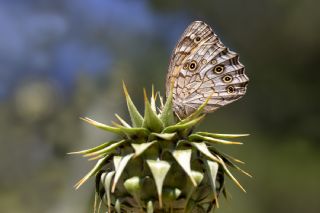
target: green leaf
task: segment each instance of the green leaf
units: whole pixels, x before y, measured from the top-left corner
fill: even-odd
[[[113,158],[113,162],[116,172],[118,170],[120,162],[122,158],[122,156],[114,156]]]
[[[219,178],[219,184],[220,182],[219,187],[219,194],[218,192],[219,196],[221,195],[223,190],[225,187],[225,175],[220,175]]]
[[[232,138],[245,137],[251,135],[249,134],[222,134],[216,133],[200,132],[196,132],[196,134],[204,136],[207,136],[215,138]]]
[[[102,200],[100,200],[99,203],[97,211],[99,213],[101,208]],[[95,213],[95,209],[94,208],[94,213]]]
[[[106,147],[112,143],[116,142],[114,141],[108,141],[110,142],[106,142],[100,145],[93,148],[88,149],[74,152],[70,152],[66,154],[86,154],[101,150],[102,149]]]
[[[80,180],[73,186],[77,189],[91,177],[95,175],[102,167],[106,161],[111,157],[108,156],[104,158],[97,161],[97,162],[93,169],[89,172]]]
[[[176,150],[172,152],[173,157],[175,158],[178,163],[186,173],[189,177],[191,181],[194,186],[197,186],[197,184],[195,180],[193,178],[191,172],[191,167],[190,163],[191,159],[192,151],[191,149],[185,149],[181,150]]]
[[[124,81],[123,84],[123,88],[125,95],[128,109],[131,119],[133,127],[142,127],[143,119],[143,118],[133,103],[129,95],[126,87]]]
[[[135,137],[133,138],[138,137],[138,138],[141,137],[147,137],[150,133],[148,129],[142,127],[130,128],[122,126],[118,124],[114,123],[114,125],[116,125],[123,133],[125,135],[130,138]]]
[[[176,133],[151,133],[150,136],[151,139],[160,139],[158,138],[165,140],[172,140],[176,137]]]
[[[164,104],[162,96],[161,97],[160,92],[158,92],[158,93],[160,104],[161,109],[165,108],[164,107]]]
[[[129,137],[131,138],[134,137],[139,137],[137,138],[143,137],[147,137],[150,133],[148,129],[144,128],[130,128],[123,127],[119,128]]]
[[[190,201],[191,203],[193,202],[191,198],[196,188],[196,187],[192,186],[191,186],[186,189],[189,190],[185,193],[187,193],[186,198],[186,202],[187,204],[185,213],[186,212],[190,212]],[[193,170],[191,172],[192,178],[196,181],[196,185],[199,186],[202,181],[204,176],[201,172]]]
[[[109,155],[107,154],[102,154],[95,156],[88,159],[88,161],[98,160],[107,156]]]
[[[117,213],[121,213],[121,203],[120,199],[116,199],[115,205],[115,209]]]
[[[102,149],[98,150],[94,152],[90,152],[90,153],[83,155],[86,157],[88,157],[96,155],[100,155],[109,153],[113,151],[118,147],[124,143],[128,142],[128,140],[121,140],[121,141],[113,143],[106,147]]]
[[[115,188],[118,181],[121,175],[129,161],[133,156],[134,154],[132,153],[127,155],[126,155],[123,157],[121,159],[118,165],[119,166],[114,166],[116,167],[116,171],[115,176],[112,187],[112,194],[115,190]]]
[[[244,164],[246,163],[234,157],[223,152],[219,151],[213,146],[208,146],[208,149],[213,152],[223,157],[223,160],[231,161],[231,160],[237,163]]]
[[[251,178],[252,178],[252,175],[245,171],[241,169],[241,168],[231,161],[232,159],[235,162],[245,163],[241,161],[237,159],[236,159],[231,156],[216,150],[214,147],[208,147],[208,149],[214,152],[218,155],[220,156],[220,157],[226,164],[227,165],[236,169],[245,175]]]
[[[95,192],[94,197],[94,202],[93,213],[96,213],[97,204],[98,198],[98,194],[99,193]],[[101,203],[101,198],[100,201]]]
[[[115,171],[110,171],[112,172],[109,172],[103,176],[101,178],[103,184],[106,192],[107,202],[107,206],[110,211],[111,209],[111,198],[110,194],[111,190],[111,186],[112,178],[114,177]]]
[[[223,161],[219,156],[215,156],[218,158],[219,158],[220,162],[220,164],[228,177],[244,192],[246,192],[245,190],[239,182],[232,174],[228,169],[224,162]]]
[[[252,178],[252,175],[249,173],[245,171],[235,164],[231,162],[231,161],[227,159],[223,159],[224,162],[229,166],[234,168],[245,175],[251,178]]]
[[[180,189],[176,188],[164,187],[163,190],[163,200],[166,202],[170,202],[174,201],[178,199],[182,192]]]
[[[105,170],[101,170],[97,172],[95,176],[95,191],[101,198],[103,195],[104,194],[100,194],[100,187],[103,174],[104,176],[105,174]]]
[[[157,93],[156,95],[154,91],[154,87],[152,84],[152,91],[151,98],[150,102],[152,110],[157,114],[156,105],[156,101]]]
[[[116,117],[124,127],[131,128],[131,126],[117,114],[115,114]]]
[[[155,140],[155,141],[143,143],[137,144],[139,143],[131,143],[131,145],[135,151],[135,153],[134,157],[138,157],[139,156],[147,149],[152,145],[157,142],[159,142]]]
[[[100,123],[89,118],[85,117],[86,118],[79,118],[82,120],[100,129],[111,132],[121,135],[122,135],[122,133],[120,129],[115,127],[109,126],[102,123]]]
[[[192,128],[196,125],[203,119],[205,115],[203,115],[201,116],[189,121],[190,122],[182,123],[183,124],[179,123],[178,124],[166,127],[163,131],[163,133],[170,133],[182,131],[185,131]]]
[[[209,150],[204,142],[187,142],[196,148],[198,150],[204,155],[215,162],[220,163],[221,163],[219,158],[216,157],[218,156],[214,156]]]
[[[192,135],[188,136],[188,140],[195,141],[205,141],[213,143],[223,144],[228,145],[240,145],[243,143],[239,142],[234,142],[221,139],[214,138],[206,136],[202,136],[197,134],[190,134]]]
[[[165,104],[163,109],[160,115],[160,118],[164,124],[165,127],[169,126],[174,124],[173,104],[173,90],[171,90]]]
[[[151,200],[147,202],[147,213],[154,213],[154,206],[152,201]]]
[[[163,128],[163,124],[159,117],[157,115],[153,110],[148,100],[145,89],[144,91],[145,111],[143,124],[143,128],[144,127],[152,131],[153,132],[161,132]]]
[[[124,185],[125,189],[130,193],[139,205],[141,208],[141,198],[140,200],[141,195],[142,183],[141,179],[137,176],[135,176],[125,180]]]
[[[148,160],[146,161],[150,169],[156,184],[157,191],[159,200],[159,205],[161,209],[163,205],[162,202],[162,187],[166,176],[171,166],[167,161],[157,160]]]
[[[219,165],[218,164],[218,163],[208,160],[206,160],[205,163],[206,166],[208,171],[209,171],[208,178],[209,176],[210,183],[212,190],[212,191],[214,195],[214,199],[216,202],[218,208],[219,206],[216,190],[216,180],[218,172]]]
[[[129,193],[134,196],[137,195],[139,195],[141,191],[141,181],[139,177],[137,176],[135,176],[125,180],[124,182],[124,186]]]
[[[195,119],[196,118],[200,116],[203,112],[205,107],[208,103],[211,98],[211,94],[202,105],[200,105],[198,109],[190,115],[179,122],[179,124],[183,124]]]
[[[197,186],[198,185],[202,182],[204,176],[201,172],[193,170],[191,172],[192,177],[196,182]]]

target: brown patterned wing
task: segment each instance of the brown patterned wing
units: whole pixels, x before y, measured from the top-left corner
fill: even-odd
[[[242,97],[246,91],[246,86],[249,80],[245,73],[244,67],[239,61],[239,55],[226,48],[213,31],[206,23],[199,21],[195,21],[189,25],[183,34],[173,52],[170,62],[166,85],[167,91],[167,97],[169,93],[171,85],[173,85],[173,105],[175,113],[182,119],[186,117],[196,110],[207,98],[211,96],[208,104],[205,108],[205,113],[211,112]]]

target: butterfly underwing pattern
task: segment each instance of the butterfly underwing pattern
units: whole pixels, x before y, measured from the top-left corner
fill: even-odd
[[[193,112],[210,97],[208,103],[204,109],[204,113],[212,112],[221,107],[239,99],[246,93],[246,89],[249,79],[245,74],[245,70],[244,65],[240,63],[238,54],[228,49],[220,40],[211,28],[205,23],[201,21],[194,21],[185,30],[172,53],[166,81],[166,92],[167,98],[172,88],[173,90],[173,109],[176,115],[181,119],[185,118]]]

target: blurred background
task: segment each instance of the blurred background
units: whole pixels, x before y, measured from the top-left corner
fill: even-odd
[[[0,200],[0,208],[3,213],[72,212],[92,212],[93,179],[76,192],[72,187],[87,171],[94,164],[76,156],[67,156],[67,152],[93,146],[110,139],[111,135],[85,124],[79,120],[79,116],[88,116],[101,122],[110,123],[116,112],[128,118],[120,81],[125,81],[134,100],[142,111],[142,88],[151,89],[152,84],[163,94],[170,54],[180,36],[188,24],[195,20],[203,20],[213,27],[226,46],[238,52],[250,78],[247,95],[239,101],[209,115],[199,128],[212,132],[235,133],[251,133],[250,137],[243,139],[246,145],[225,148],[229,152],[248,163],[243,167],[254,175],[252,179],[236,174],[247,190],[247,195],[240,192],[232,183],[228,184],[232,199],[223,203],[217,213],[260,213],[279,212],[302,213],[320,213],[319,193],[320,189],[320,132],[319,128],[320,114],[320,82],[319,78],[320,38],[320,0],[270,0],[266,1],[244,0],[239,1],[221,0],[174,1],[170,0],[97,0],[84,1],[72,0],[16,0],[12,1],[0,0]]]

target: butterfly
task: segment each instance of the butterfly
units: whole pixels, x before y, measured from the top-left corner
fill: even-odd
[[[178,118],[182,119],[193,113],[196,109],[208,99],[208,103],[204,109],[204,113],[212,112],[221,107],[239,99],[246,93],[246,89],[249,79],[246,75],[244,65],[239,62],[239,55],[226,47],[214,32],[209,25],[201,21],[194,21],[185,30],[172,53],[169,66],[166,83],[166,96],[168,97],[172,88],[173,98],[173,109]]]

